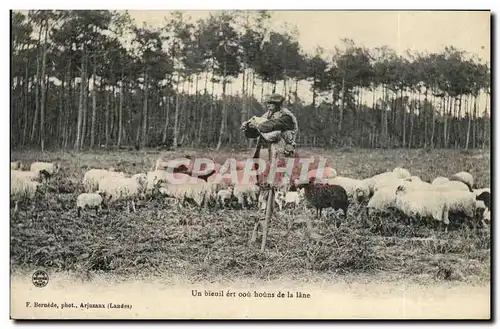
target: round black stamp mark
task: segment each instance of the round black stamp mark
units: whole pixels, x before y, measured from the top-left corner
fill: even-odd
[[[32,282],[35,287],[39,287],[40,288],[44,287],[48,284],[49,278],[48,273],[42,270],[38,270],[34,272],[32,276]]]

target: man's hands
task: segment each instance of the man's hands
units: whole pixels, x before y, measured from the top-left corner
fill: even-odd
[[[259,118],[255,116],[253,116],[253,117],[246,121],[242,123],[241,127],[240,128],[241,130],[250,129],[255,129],[257,128],[259,123],[256,121],[264,121],[261,119],[259,120]]]

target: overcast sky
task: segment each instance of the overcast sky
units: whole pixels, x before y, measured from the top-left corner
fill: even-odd
[[[490,62],[490,12],[484,11],[328,11],[307,11],[290,10],[286,11],[272,11],[272,29],[281,30],[285,24],[296,27],[299,33],[298,39],[301,46],[306,52],[313,53],[317,45],[325,49],[326,54],[331,53],[336,46],[340,45],[342,37],[353,39],[355,43],[372,49],[376,47],[386,45],[402,54],[408,49],[421,52],[440,52],[448,45],[452,45],[470,54],[474,54],[484,62]],[[139,26],[144,21],[152,27],[164,24],[164,17],[169,16],[172,11],[134,10],[129,12]],[[302,81],[298,88],[300,97],[309,101],[313,97],[308,83]],[[217,11],[200,11],[184,11],[194,21],[199,18],[204,18]],[[235,80],[229,90],[235,92],[241,89],[241,78]],[[362,97],[371,106],[373,96],[367,91]],[[484,109],[485,97],[480,98],[480,106]],[[222,91],[220,86],[216,86],[215,93],[220,94]],[[282,84],[278,84],[278,93],[283,90]],[[260,85],[255,88],[260,92]],[[268,88],[265,92],[271,92]]]

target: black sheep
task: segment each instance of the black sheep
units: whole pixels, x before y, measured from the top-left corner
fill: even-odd
[[[322,209],[331,207],[335,210],[342,209],[346,217],[349,204],[347,193],[343,187],[339,185],[316,183],[313,176],[309,181],[309,183],[304,184],[300,184],[296,187],[305,189],[305,198],[312,206],[316,208],[316,216],[320,218]],[[336,225],[338,228],[341,224],[339,220]]]
[[[476,195],[476,200],[483,201],[488,210],[490,210],[490,206],[491,200],[490,192],[486,191],[483,192],[477,196]]]

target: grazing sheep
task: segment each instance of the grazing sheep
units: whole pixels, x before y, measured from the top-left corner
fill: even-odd
[[[390,177],[389,178],[376,180],[374,184],[370,186],[372,186],[373,193],[382,188],[390,187],[394,188],[394,190],[399,186],[406,183],[408,186],[412,183],[400,178]]]
[[[337,175],[337,171],[334,169],[330,167],[325,167],[321,176],[320,178],[318,175],[318,169],[312,169],[308,171],[307,178],[308,179],[315,178],[317,182],[318,181],[325,179],[331,179],[336,177]]]
[[[10,197],[15,201],[15,205],[14,212],[18,212],[18,204],[20,200],[27,199],[32,199],[35,197],[36,193],[39,189],[40,183],[32,180],[28,178],[13,176],[11,182],[10,193]]]
[[[61,166],[57,163],[39,162],[33,162],[30,167],[30,171],[37,172],[44,170],[51,176],[59,172]]]
[[[440,185],[449,183],[450,181],[449,179],[445,177],[439,176],[440,177],[436,177],[431,183],[433,185]]]
[[[238,199],[238,203],[240,203],[243,208],[245,208],[254,204],[258,201],[259,187],[255,184],[250,183],[246,184],[235,184],[233,191],[234,196]]]
[[[370,195],[373,195],[377,189],[381,187],[389,184],[390,185],[398,184],[410,177],[410,174],[404,169],[399,168],[395,168],[393,172],[386,172],[375,175],[369,178],[365,179],[365,181],[368,185],[370,190]]]
[[[97,191],[100,187],[99,186],[100,181],[106,178],[125,178],[125,174],[122,172],[118,172],[110,171],[103,169],[89,169],[85,174],[83,178],[83,184],[85,191],[89,193]]]
[[[340,185],[345,189],[350,200],[361,202],[368,199],[370,195],[370,190],[369,186],[366,181],[356,179],[347,177],[338,176],[331,179],[327,179],[325,182],[330,185]]]
[[[406,188],[414,190],[426,190],[435,189],[436,186],[433,185],[429,183],[425,182],[421,180],[410,180],[412,181],[406,180],[400,185],[404,185]]]
[[[492,208],[490,208],[491,204],[491,196],[489,191],[484,191],[474,197],[477,201],[481,201],[484,202],[485,207],[489,210]]]
[[[388,186],[382,187],[376,191],[370,199],[367,206],[367,212],[369,216],[377,212],[384,212],[390,209],[395,207],[396,196],[395,192],[400,185],[392,185]]]
[[[14,161],[16,162],[12,162],[10,163],[11,169],[12,170],[20,170],[22,169],[22,165],[21,161]]]
[[[470,192],[469,187],[465,184],[461,182],[457,181],[448,181],[450,182],[439,184],[435,184],[433,185],[433,189],[437,191],[465,191]]]
[[[16,178],[21,179],[27,179],[31,181],[36,181],[40,182],[45,180],[49,178],[49,176],[50,176],[46,170],[41,170],[37,172],[33,171],[27,171],[11,170],[10,177],[11,175],[11,180]]]
[[[411,176],[407,178],[405,178],[406,181],[415,182],[422,182],[422,179],[418,176]]]
[[[216,187],[214,184],[207,182],[202,179],[196,177],[186,176],[189,178],[183,177],[180,181],[170,182],[164,185],[167,189],[167,194],[181,202],[180,205],[184,205],[184,202],[187,201],[194,202],[198,206],[208,206],[209,201],[213,200],[216,189]],[[174,174],[177,175],[186,175],[184,174]]]
[[[463,171],[455,174],[450,177],[450,181],[456,181],[464,183],[468,187],[470,192],[472,192],[473,188],[474,181],[473,177],[470,173]]]
[[[399,186],[396,191],[395,207],[407,216],[410,217],[431,218],[445,225],[445,233],[450,222],[448,216],[448,203],[445,198],[442,197],[440,192],[438,192],[431,190],[408,190],[403,186]]]
[[[181,206],[183,202],[186,194],[186,184],[178,184],[164,183],[160,183],[159,187],[160,191],[163,191],[162,194],[174,199],[181,203],[177,203]]]
[[[400,167],[395,167],[392,172],[397,178],[406,179],[411,177],[411,175],[409,171],[405,169]]]
[[[112,201],[123,199],[127,199],[127,210],[130,211],[129,204],[131,205],[134,212],[136,211],[135,206],[134,199],[139,198],[145,190],[146,186],[146,181],[143,176],[139,176],[134,178],[130,178],[124,177],[117,176],[113,177],[107,177],[99,181],[99,189],[98,193],[104,192]]]
[[[81,214],[81,210],[88,208],[95,209],[96,213],[102,209],[102,204],[103,206],[104,200],[103,195],[102,195],[98,193],[82,193],[78,195],[76,205],[77,203],[77,215],[79,218]]]
[[[316,208],[316,213],[317,217],[321,216],[322,209],[331,207],[335,210],[342,209],[344,213],[344,216],[347,216],[347,211],[349,204],[348,197],[345,189],[339,185],[330,185],[315,182],[315,177],[309,179],[308,183],[299,184],[297,188],[304,188],[304,194],[305,198],[312,206]],[[336,224],[338,228],[341,224],[340,219]]]
[[[441,191],[441,195],[445,200],[448,206],[448,209],[450,213],[458,215],[465,216],[469,219],[473,219],[475,214],[476,208],[476,199],[473,193],[467,191],[457,190],[451,191]]]
[[[232,186],[230,186],[225,189],[222,189],[217,192],[217,202],[220,207],[223,208],[230,202],[233,196],[234,187]]]
[[[157,183],[164,182],[164,183],[168,182],[167,172],[163,170],[157,170],[153,171],[148,171],[146,174],[147,183],[146,190],[149,191],[153,190],[153,189]]]
[[[287,210],[287,207],[292,206],[291,208],[295,209],[300,206],[300,204],[304,201],[305,197],[305,189],[301,189],[297,191],[290,191],[285,194],[284,199],[284,203],[283,208]]]
[[[484,192],[486,192],[490,193],[490,188],[482,188],[478,189],[475,189],[471,192],[475,193],[473,194],[477,196]]]

